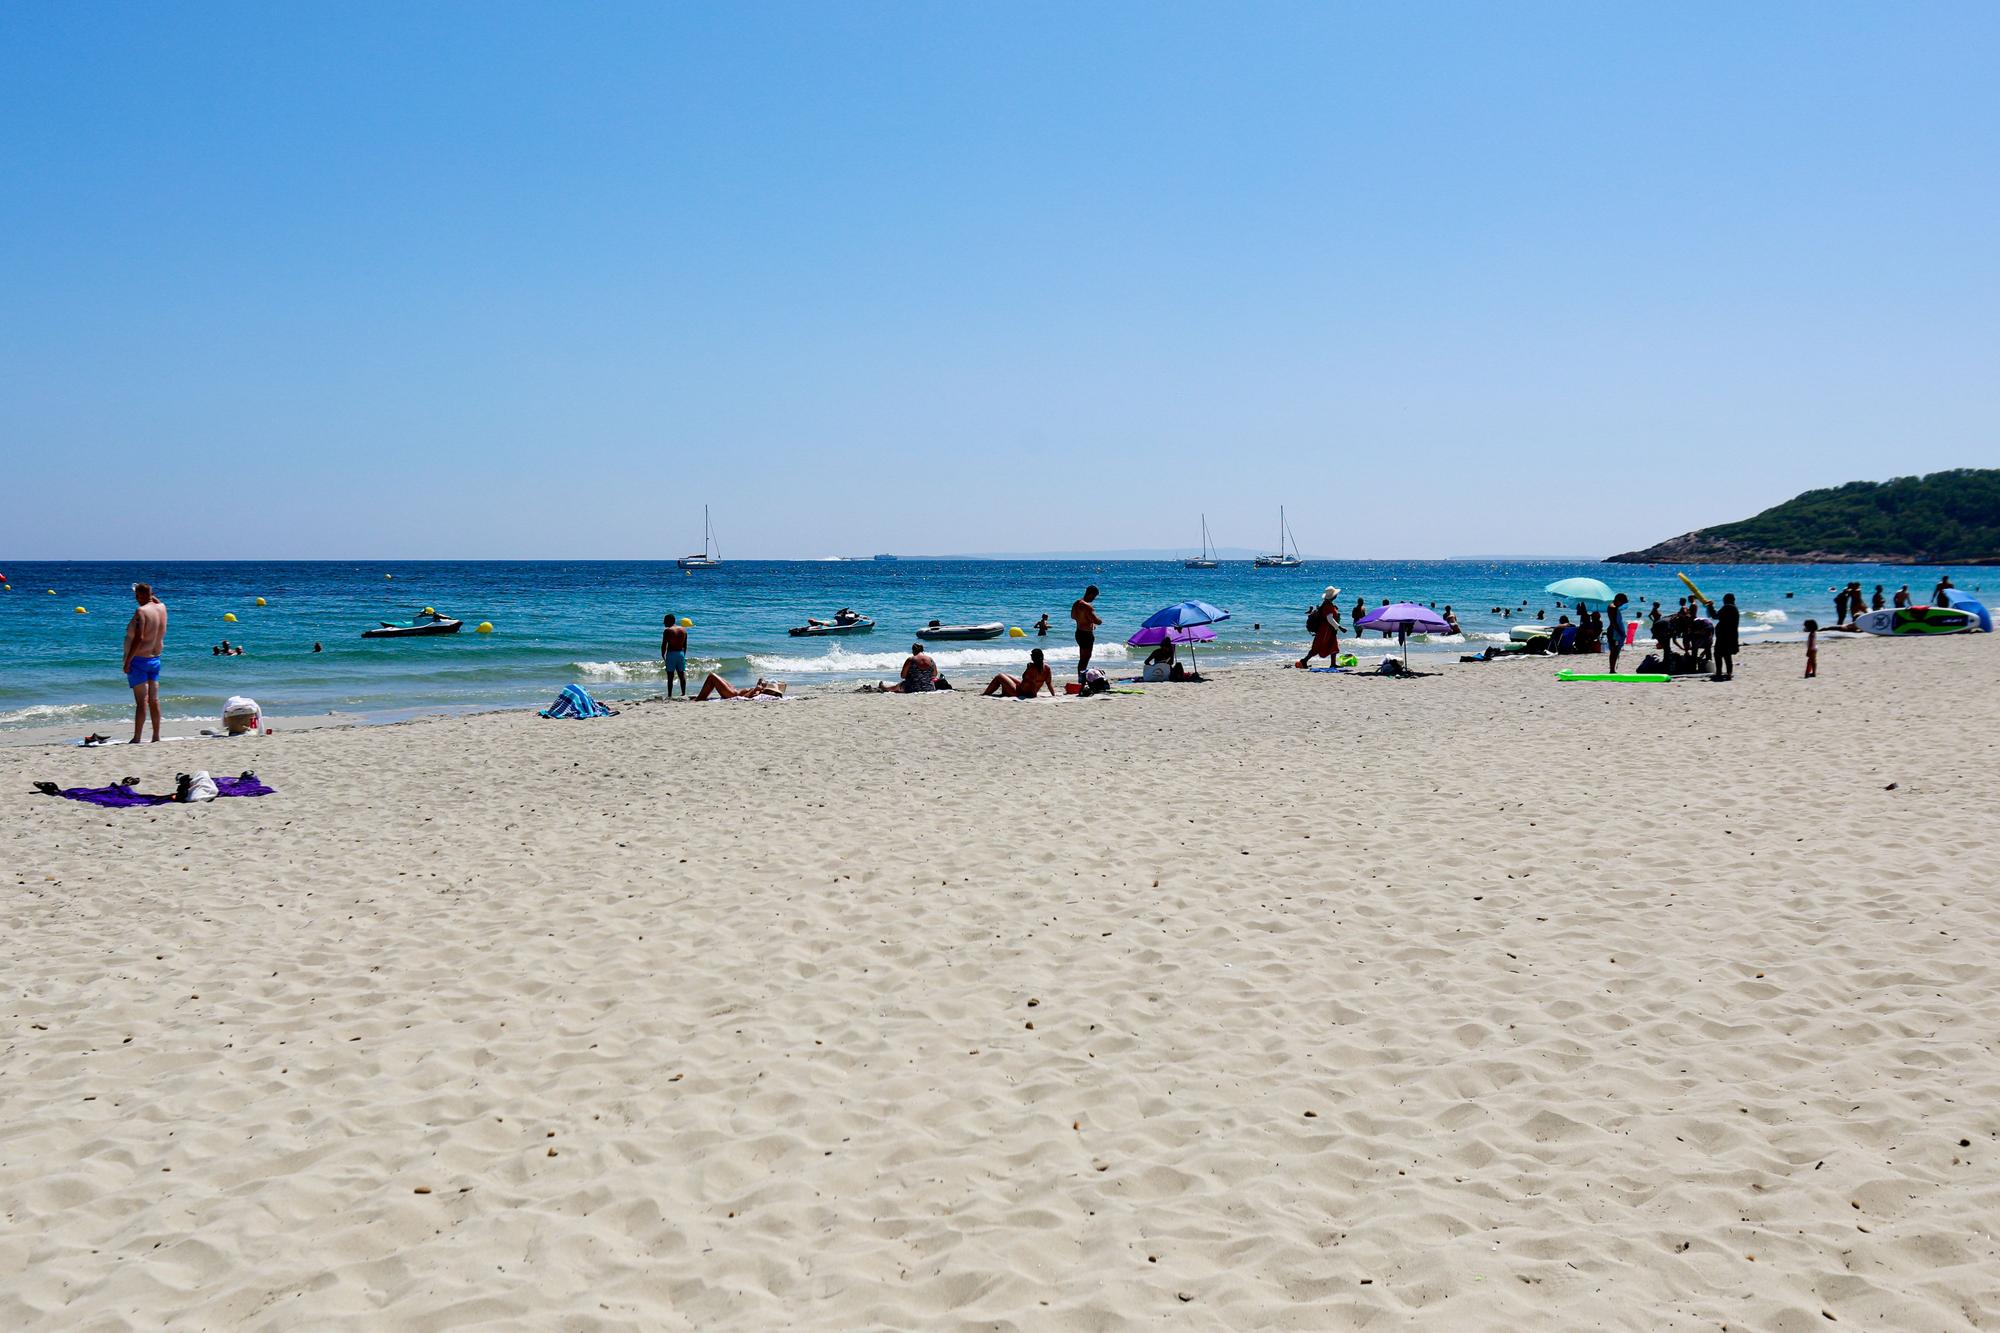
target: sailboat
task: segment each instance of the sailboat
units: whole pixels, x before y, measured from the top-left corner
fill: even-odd
[[[1253,563],[1255,568],[1300,568],[1303,563],[1299,556],[1295,540],[1290,533],[1283,506],[1281,505],[1281,539],[1277,553],[1257,555]]]
[[[1206,523],[1204,514],[1202,518],[1202,542],[1201,553],[1198,557],[1190,558],[1184,561],[1184,569],[1213,569],[1218,567]]]
[[[679,568],[685,570],[717,567],[721,562],[719,547],[713,539],[708,506],[704,504],[704,546],[702,552],[683,556],[677,562]]]

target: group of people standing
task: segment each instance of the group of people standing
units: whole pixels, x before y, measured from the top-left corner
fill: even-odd
[[[1665,613],[1660,602],[1653,602],[1648,616],[1649,626],[1659,659],[1659,667],[1668,674],[1689,674],[1707,669],[1715,681],[1733,680],[1734,661],[1741,644],[1740,611],[1733,593],[1725,594],[1720,605],[1683,599],[1674,613]],[[1699,608],[1705,605],[1714,619],[1701,616]]]
[[[1864,612],[1884,610],[1885,606],[1902,609],[1916,604],[1906,583],[1893,594],[1885,597],[1885,585],[1875,585],[1872,595],[1864,594],[1860,581],[1851,581],[1835,592],[1835,627],[1849,626]],[[1928,605],[1945,606],[1955,586],[1947,574],[1941,577],[1932,594]]]

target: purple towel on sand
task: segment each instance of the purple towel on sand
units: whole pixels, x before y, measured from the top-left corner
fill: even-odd
[[[76,788],[60,789],[53,793],[65,798],[105,807],[118,808],[153,806],[174,803],[173,794],[162,795],[137,793],[128,785],[118,784],[99,788]],[[252,797],[274,794],[274,789],[252,777],[223,777],[215,779],[219,797]]]

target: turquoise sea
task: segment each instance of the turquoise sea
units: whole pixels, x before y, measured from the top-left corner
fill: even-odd
[[[1074,661],[1066,609],[1087,583],[1101,585],[1099,660],[1109,665],[1141,656],[1120,646],[1146,615],[1171,602],[1199,597],[1233,612],[1201,660],[1218,664],[1296,657],[1306,638],[1303,615],[1327,584],[1340,586],[1344,612],[1360,597],[1452,605],[1466,632],[1464,639],[1413,642],[1413,652],[1469,652],[1506,639],[1510,622],[1492,608],[1531,614],[1554,607],[1542,587],[1561,576],[1593,574],[1645,604],[1659,598],[1671,609],[1684,591],[1671,568],[1565,562],[1313,561],[1296,570],[1255,570],[1246,561],[1187,571],[1177,561],[735,561],[685,573],[669,562],[20,562],[0,567],[10,591],[0,592],[0,732],[115,730],[130,718],[130,696],[117,669],[133,580],[149,580],[170,609],[171,628],[161,690],[164,715],[180,722],[214,722],[227,695],[250,694],[271,718],[341,714],[382,721],[442,710],[543,705],[572,680],[611,700],[658,692],[658,626],[667,611],[693,619],[691,675],[713,668],[738,681],[760,674],[806,690],[892,676],[919,625],[932,618],[965,623],[999,620],[1028,629],[1045,612],[1055,626],[1049,638],[942,645],[934,655],[959,684],[981,684],[996,669],[1017,670],[1036,641],[1059,663]],[[1690,572],[1711,597],[1736,592],[1752,637],[1796,634],[1807,616],[1831,621],[1831,588],[1852,578],[1927,597],[1942,570],[1915,566],[1708,566]],[[405,620],[427,605],[467,622],[465,632],[443,638],[362,641],[360,632],[382,620]],[[846,605],[878,620],[873,635],[836,640],[788,638],[786,628]],[[1966,589],[2000,583],[2000,569],[1950,570]],[[226,638],[247,648],[244,657],[213,657],[210,647]],[[1365,656],[1384,651],[1384,640],[1355,644]],[[494,623],[491,636],[472,632],[479,621]]]

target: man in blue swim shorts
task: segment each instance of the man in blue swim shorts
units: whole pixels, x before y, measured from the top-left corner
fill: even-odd
[[[123,650],[123,668],[135,702],[134,732],[131,743],[141,743],[144,723],[150,715],[153,742],[160,741],[161,721],[157,687],[168,617],[166,605],[154,596],[150,585],[142,582],[133,585],[137,608],[127,627]]]
[[[687,630],[679,625],[677,617],[671,612],[664,617],[661,650],[668,688],[668,697],[672,698],[674,683],[678,680],[682,697],[689,695],[686,674]]]

